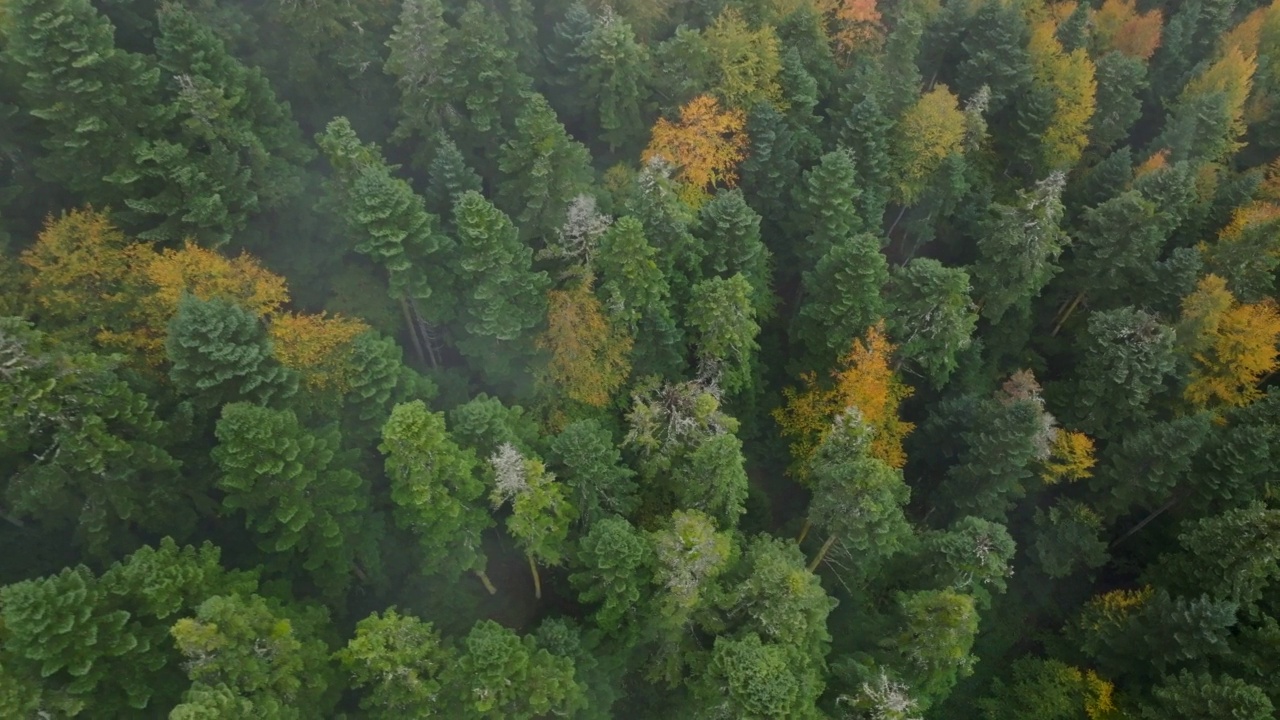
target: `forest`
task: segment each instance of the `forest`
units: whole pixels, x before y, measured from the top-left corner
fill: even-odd
[[[1270,720],[1280,698],[1280,0],[0,0],[0,718],[687,720]]]

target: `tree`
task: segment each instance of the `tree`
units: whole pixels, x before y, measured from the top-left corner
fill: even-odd
[[[783,434],[792,438],[791,451],[793,462],[790,472],[803,481],[808,478],[810,461],[830,430],[835,419],[851,407],[857,409],[861,422],[871,429],[869,454],[892,467],[901,467],[906,460],[901,441],[914,429],[914,425],[899,419],[899,404],[913,392],[896,377],[889,363],[894,348],[885,338],[882,328],[876,326],[869,331],[865,341],[855,341],[832,373],[832,385],[820,384],[813,373],[802,376],[805,387],[803,393],[789,387],[782,391],[787,404],[774,411],[773,416],[782,428]]]
[[[911,205],[920,198],[933,175],[952,154],[961,152],[966,128],[966,117],[958,105],[958,99],[946,85],[938,84],[930,91],[922,95],[915,105],[907,109],[896,126],[896,139],[893,145],[897,180],[894,186],[896,198],[901,204]]]
[[[1146,418],[1150,401],[1162,392],[1165,379],[1175,368],[1173,330],[1145,311],[1127,307],[1112,311],[1096,312],[1090,315],[1078,382],[1073,396],[1076,425],[1098,436],[1114,436],[1129,422]]]
[[[393,136],[397,139],[405,139],[416,133],[429,138],[443,127],[448,107],[445,85],[450,51],[451,29],[444,21],[442,3],[438,0],[410,0],[401,4],[401,13],[387,43],[389,50],[383,71],[395,78],[400,93],[399,120]],[[433,212],[441,212],[448,207],[444,208],[433,208]]]
[[[531,80],[517,67],[517,56],[501,18],[480,3],[473,0],[467,3],[457,21],[457,28],[450,38],[447,58],[444,62],[444,82],[451,111],[447,116],[451,134],[466,148],[481,148],[493,132],[511,121],[512,109],[522,106],[519,99],[527,90]]]
[[[1184,396],[1199,408],[1214,405],[1240,406],[1261,397],[1256,383],[1277,367],[1277,340],[1280,336],[1280,311],[1270,299],[1253,305],[1240,304],[1226,287],[1225,281],[1215,275],[1206,275],[1199,283],[1195,292],[1184,299],[1178,333],[1179,346],[1195,362]]]
[[[946,478],[939,490],[941,499],[932,503],[937,509],[954,508],[955,512],[1000,522],[1017,499],[1026,494],[1026,482],[1033,477],[1032,463],[1049,458],[1056,429],[1052,416],[1045,412],[1039,386],[1030,371],[1020,371],[1011,376],[991,398],[969,398],[940,407],[939,414],[949,433],[958,434],[959,447],[952,451],[959,462],[946,470]]]
[[[1237,720],[1262,720],[1273,716],[1274,710],[1272,702],[1260,688],[1228,675],[1223,675],[1216,678],[1206,673],[1196,674],[1186,669],[1177,675],[1169,677],[1163,683],[1152,690],[1155,702],[1144,709],[1144,718],[1162,718],[1173,712],[1189,720],[1217,720],[1229,718]]]
[[[508,531],[527,556],[537,599],[542,597],[541,579],[537,567],[538,562],[551,566],[559,566],[563,561],[566,553],[568,532],[578,513],[565,495],[564,488],[537,458],[525,458],[512,444],[503,444],[489,459],[493,476],[493,488],[489,497],[495,509],[510,501],[513,512],[506,521]]]
[[[703,261],[703,267],[707,275],[718,274],[726,278],[740,273],[751,288],[752,305],[756,319],[763,319],[771,314],[774,301],[770,288],[770,252],[762,241],[760,225],[762,218],[747,203],[741,190],[719,190],[712,199],[701,208],[696,234],[707,246],[709,251]]]
[[[1091,670],[1083,671],[1056,660],[1024,657],[1013,662],[1009,680],[997,679],[992,683],[991,695],[978,701],[986,720],[996,720],[1012,712],[1030,712],[1046,720],[1076,720],[1101,716],[1116,709],[1112,698],[1113,686]]]
[[[1188,103],[1199,97],[1215,94],[1221,95],[1228,124],[1226,136],[1226,147],[1229,154],[1244,146],[1237,141],[1245,134],[1244,107],[1252,87],[1252,80],[1257,68],[1256,56],[1245,54],[1238,46],[1226,49],[1218,60],[1204,69],[1187,83],[1179,99],[1179,103]]]
[[[647,539],[626,520],[618,516],[607,516],[592,524],[590,530],[578,542],[577,563],[584,571],[570,576],[570,582],[577,589],[580,603],[600,603],[593,616],[595,623],[604,632],[621,637],[632,631],[629,626],[640,618],[638,610],[650,595],[649,583],[654,553]]]
[[[1160,45],[1162,28],[1164,23],[1163,11],[1157,7],[1140,14],[1137,10],[1135,0],[1105,0],[1093,17],[1093,39],[1098,49],[1113,50],[1142,61],[1148,60]]]
[[[206,717],[229,705],[228,698],[241,707],[246,717],[301,717],[300,709],[323,713],[332,703],[325,691],[333,681],[327,665],[329,655],[324,642],[315,636],[319,623],[328,618],[298,616],[257,595],[218,595],[205,600],[191,617],[183,617],[172,626],[171,634],[180,653],[189,660],[184,667],[193,685],[174,712],[176,717]]]
[[[114,360],[62,346],[18,318],[0,318],[0,373],[6,381],[0,385],[0,404],[9,409],[0,420],[0,462],[8,470],[4,496],[16,524],[21,516],[38,519],[49,531],[69,530],[72,538],[91,556],[104,558],[137,546],[139,533],[190,534],[195,517],[188,493],[199,493],[199,484],[181,481],[178,461],[170,454],[168,433],[154,401],[129,386]]]
[[[385,457],[386,472],[391,484],[391,497],[395,505],[394,516],[399,526],[412,532],[417,538],[425,570],[453,579],[465,571],[473,572],[493,591],[485,573],[487,559],[481,547],[481,535],[493,522],[477,502],[484,493],[484,485],[476,475],[478,461],[473,452],[459,447],[447,433],[443,413],[430,413],[421,400],[396,405],[382,430],[382,442],[378,447]]]
[[[888,642],[905,677],[918,694],[921,702],[937,701],[945,696],[957,679],[971,673],[974,657],[969,654],[977,631],[977,615],[972,597],[947,590],[929,590],[900,595],[898,600],[902,630]]]
[[[859,234],[848,237],[835,239],[812,271],[803,273],[802,285],[805,294],[793,335],[804,344],[811,357],[810,367],[825,367],[843,350],[860,337],[869,336],[869,329],[880,323],[885,309],[881,297],[883,289],[889,278],[887,261],[879,249],[880,239],[868,234]]]
[[[446,666],[454,659],[453,654],[443,643],[431,623],[422,621],[410,615],[401,615],[392,607],[383,614],[375,613],[357,623],[355,636],[333,656],[353,676],[354,684],[369,689],[360,706],[376,718],[399,718],[408,713],[422,718],[439,717],[436,700],[444,688],[439,680]]]
[[[1037,532],[1034,549],[1043,570],[1050,578],[1061,578],[1070,575],[1079,565],[1088,570],[1104,565],[1109,558],[1106,543],[1100,536],[1103,530],[1102,518],[1086,505],[1070,500],[1060,500],[1046,513],[1038,508],[1035,517]]]
[[[75,715],[91,705],[97,709],[104,708],[104,685],[113,685],[113,669],[126,666],[122,657],[137,662],[142,651],[128,612],[110,608],[107,595],[86,567],[80,565],[50,577],[24,581],[0,588],[0,614],[5,626],[3,653],[6,674],[16,679],[27,675],[40,699],[36,703]],[[146,694],[142,687],[138,696],[127,698],[133,707],[145,706]],[[123,697],[110,704],[125,713]]]
[[[515,119],[515,132],[499,151],[498,163],[504,180],[498,186],[496,204],[515,220],[525,238],[551,236],[560,225],[570,202],[584,191],[591,174],[591,158],[585,146],[571,139],[542,95],[535,93],[527,97],[523,108]]]
[[[348,391],[355,379],[357,369],[353,361],[356,339],[371,330],[363,321],[338,315],[285,313],[274,318],[268,328],[274,357],[287,369],[298,373],[304,387],[311,391],[335,390],[340,393]]]
[[[445,133],[437,133],[435,154],[428,168],[428,182],[424,197],[428,211],[442,219],[452,232],[452,213],[454,205],[460,196],[468,191],[482,192],[483,181],[466,162],[456,144]]]
[[[1179,535],[1180,552],[1169,553],[1148,569],[1149,576],[1160,580],[1162,586],[1188,593],[1207,591],[1216,597],[1238,603],[1245,609],[1253,608],[1262,600],[1266,590],[1280,577],[1280,556],[1273,541],[1280,532],[1280,513],[1257,504],[1198,519]]]
[[[900,547],[910,531],[902,511],[911,494],[900,472],[869,454],[870,427],[864,425],[857,411],[848,411],[837,418],[810,461],[813,495],[808,514],[809,522],[828,533],[828,537],[808,567],[811,572],[819,566],[835,542],[841,541],[865,563],[859,572],[869,575],[875,561],[888,557]]]
[[[539,647],[532,636],[521,637],[489,619],[476,624],[462,642],[463,650],[456,662],[447,666],[442,678],[445,690],[442,704],[446,717],[530,720],[550,714],[569,714],[582,704],[583,689],[575,680],[575,668],[571,658],[555,655]]]
[[[979,257],[971,272],[983,316],[995,324],[1011,309],[1025,307],[1060,270],[1054,263],[1069,240],[1060,227],[1064,207],[1060,198],[1067,178],[1063,172],[1055,172],[1036,184],[1033,190],[1019,192],[1019,205],[1013,207],[992,203],[993,215],[986,223],[978,243]]]
[[[806,568],[806,561],[797,544],[788,540],[762,534],[750,539],[737,568],[731,571],[729,590],[719,602],[731,618],[741,618],[741,628],[767,642],[788,646],[797,665],[815,668],[821,665],[828,651],[831,637],[827,629],[828,616],[838,603],[823,588],[819,577]]]
[[[629,517],[638,505],[637,487],[634,478],[636,473],[626,466],[609,430],[597,420],[588,419],[572,422],[549,441],[550,458],[559,475],[572,492],[580,521],[588,529],[598,521],[614,516]]]
[[[1126,138],[1133,125],[1141,115],[1141,94],[1147,87],[1147,67],[1139,60],[1119,52],[1110,52],[1095,59],[1095,75],[1097,86],[1095,101],[1096,107],[1089,131],[1090,144],[1095,149],[1101,151],[1109,150]]]
[[[418,303],[433,298],[433,291],[444,291],[427,308],[425,319],[437,323],[452,317],[448,290],[452,288],[449,273],[440,265],[453,249],[451,241],[440,233],[437,218],[426,211],[425,202],[406,181],[394,177],[376,145],[362,144],[346,118],[339,118],[329,123],[324,133],[317,136],[317,143],[336,172],[330,187],[339,199],[339,213],[357,238],[354,250],[367,256],[386,271],[391,295],[407,307],[405,316],[418,312]],[[410,324],[415,342],[420,342],[414,322]]]
[[[747,633],[739,638],[717,637],[709,661],[696,693],[701,695],[707,717],[726,716],[754,720],[769,718],[816,718],[815,704],[824,687],[811,668],[796,664],[788,647],[763,643],[755,633]]]
[[[145,196],[126,199],[125,204],[138,219],[157,216],[145,224],[159,224],[141,233],[140,238],[175,240],[191,237],[218,246],[244,227],[252,212],[275,208],[303,190],[301,168],[312,156],[286,106],[281,104],[261,71],[241,64],[227,50],[223,42],[194,13],[179,6],[163,6],[158,14],[157,63],[165,80],[162,85],[170,99],[166,113],[175,125],[164,139],[147,140],[135,152],[142,178],[152,179],[157,191]]]
[[[970,346],[978,318],[976,308],[970,296],[969,274],[963,268],[948,268],[932,258],[916,258],[905,264],[891,269],[884,302],[887,307],[887,329],[896,346],[902,362],[912,362],[937,387],[942,387],[957,367],[959,354]]]
[[[1036,166],[1043,168],[1068,168],[1078,161],[1088,142],[1088,130],[1095,108],[1097,86],[1094,64],[1084,48],[1078,48],[1070,52],[1065,51],[1054,35],[1055,27],[1051,20],[1035,25],[1028,48],[1034,81],[1052,96],[1053,109],[1050,121],[1041,139],[1041,155]]]
[[[960,519],[943,531],[934,531],[925,536],[923,545],[926,553],[929,578],[937,585],[959,592],[967,592],[973,596],[978,607],[984,609],[991,605],[991,592],[1004,593],[1007,588],[1007,580],[1013,573],[1012,563],[1017,546],[1004,525],[970,516]]]
[[[683,366],[683,338],[672,316],[670,305],[671,287],[668,279],[657,263],[658,251],[648,241],[643,225],[638,219],[629,216],[620,218],[601,236],[596,262],[600,275],[599,294],[610,317],[628,329],[633,337],[646,339],[635,348],[633,363],[636,374]]]
[[[633,339],[625,329],[606,316],[600,303],[592,293],[593,277],[589,274],[562,290],[552,290],[547,293],[547,330],[535,340],[535,345],[551,354],[540,376],[555,398],[562,396],[574,402],[597,408],[607,406],[626,380],[630,371],[630,355]]]
[[[703,46],[713,69],[713,90],[726,107],[746,110],[760,103],[779,103],[782,92],[777,80],[782,67],[779,41],[772,27],[764,25],[753,31],[737,10],[730,8],[721,12],[702,35]]]
[[[881,22],[882,16],[876,0],[840,0],[836,5],[835,16],[838,23],[833,39],[840,52],[847,55],[875,42],[883,30]]]
[[[501,341],[514,340],[537,323],[542,317],[543,304],[540,298],[547,281],[546,273],[532,270],[532,250],[521,243],[510,219],[476,192],[468,191],[459,197],[453,209],[459,242],[460,288],[471,288],[462,293],[460,301],[463,324],[467,332]]]
[[[577,97],[595,99],[589,105],[594,106],[601,138],[614,150],[629,145],[643,135],[642,102],[648,89],[649,55],[646,46],[638,43],[631,27],[620,15],[606,12],[594,20],[576,53],[580,63],[575,74]]]
[[[292,411],[277,411],[242,402],[225,405],[215,430],[218,444],[211,453],[221,472],[216,484],[225,494],[222,505],[229,511],[243,510],[247,528],[254,533],[256,542],[263,553],[295,555],[322,591],[334,597],[347,588],[355,560],[362,547],[360,517],[368,511],[368,487],[359,475],[341,464],[343,459],[338,453],[340,438],[336,430],[316,434],[302,427]]]
[[[807,266],[815,264],[824,257],[839,243],[853,237],[864,230],[866,224],[860,214],[857,202],[863,190],[857,182],[857,170],[852,153],[846,149],[838,148],[820,157],[819,163],[805,174],[803,195],[798,187],[796,193],[802,224],[809,232],[806,240],[797,253]]]
[[[679,123],[673,123],[661,117],[652,129],[651,139],[641,158],[646,164],[658,159],[677,168],[676,178],[682,183],[680,197],[691,205],[699,206],[709,198],[709,189],[719,184],[731,187],[737,182],[737,166],[744,159],[748,141],[743,129],[746,119],[744,111],[733,109],[721,111],[716,99],[702,94],[681,107]]]
[[[752,379],[752,359],[758,347],[755,340],[760,331],[751,302],[753,293],[748,281],[739,273],[727,279],[712,277],[695,285],[687,319],[692,342],[699,364],[698,377],[709,379],[728,394],[750,387]]]
[[[210,409],[232,402],[247,400],[262,404],[277,403],[293,394],[297,388],[297,376],[282,367],[272,354],[271,344],[261,323],[247,311],[225,300],[217,298],[207,301],[186,295],[170,325],[167,346],[171,367],[168,375],[176,387],[202,407]]]
[[[46,151],[35,164],[41,177],[59,184],[88,201],[100,204],[116,203],[133,194],[131,185],[138,177],[134,152],[143,139],[156,132],[165,115],[157,96],[159,69],[145,56],[117,49],[113,43],[113,25],[86,0],[59,0],[51,5],[44,0],[24,0],[7,4],[6,57],[21,73],[21,105],[35,118],[40,142]]]

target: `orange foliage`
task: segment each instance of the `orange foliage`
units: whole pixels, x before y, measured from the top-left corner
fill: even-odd
[[[825,438],[835,418],[849,408],[857,408],[866,424],[874,431],[869,453],[893,467],[903,467],[906,459],[901,443],[915,426],[899,419],[899,405],[914,392],[896,377],[890,364],[894,347],[887,339],[881,322],[869,330],[865,342],[855,340],[849,353],[840,359],[829,386],[821,386],[812,372],[802,376],[805,388],[801,393],[790,387],[784,390],[786,404],[773,412],[773,416],[782,428],[783,434],[792,438],[793,475],[802,481],[807,480],[809,460]]]
[[[1043,479],[1048,485],[1063,481],[1072,482],[1092,476],[1092,468],[1096,463],[1094,455],[1094,443],[1088,436],[1080,432],[1058,431],[1050,448],[1050,456],[1046,462],[1042,474]]]
[[[1136,0],[1106,0],[1093,17],[1094,33],[1101,47],[1107,50],[1115,50],[1127,55],[1144,61],[1150,58],[1160,45],[1163,26],[1162,10],[1154,9],[1142,14],[1137,13]]]
[[[599,302],[591,291],[591,277],[566,290],[553,290],[548,293],[548,328],[536,341],[538,347],[550,353],[550,358],[540,380],[558,388],[557,394],[593,407],[605,407],[626,380],[630,371],[629,355],[634,340],[608,321]]]
[[[129,329],[108,334],[103,341],[140,354],[152,366],[160,366],[166,360],[165,339],[168,323],[176,311],[183,295],[188,293],[205,300],[216,297],[233,301],[260,318],[278,313],[289,298],[284,279],[266,269],[254,258],[246,254],[233,258],[227,258],[217,252],[188,242],[181,250],[167,249],[156,255],[153,251],[149,260],[140,270],[148,291],[133,310],[134,321]]]
[[[95,336],[124,326],[138,299],[143,292],[141,273],[155,253],[148,245],[135,243],[113,226],[105,214],[86,208],[72,211],[58,218],[49,217],[35,244],[21,254],[20,261],[32,271],[28,291],[38,310],[51,325],[65,326],[79,332],[92,332]]]
[[[1234,48],[1246,55],[1257,55],[1260,46],[1263,27],[1271,8],[1259,8],[1252,12],[1242,21],[1225,35],[1221,39],[1220,45],[1223,49]]]
[[[717,184],[733,187],[737,179],[737,165],[745,158],[748,142],[744,129],[746,118],[741,110],[721,110],[716,99],[708,95],[700,95],[681,108],[680,121],[674,124],[661,117],[652,129],[651,141],[641,156],[644,162],[660,159],[677,167],[677,179],[684,183],[680,197],[694,206],[701,205],[709,196],[708,190]]]
[[[274,318],[268,328],[273,344],[273,355],[286,367],[299,372],[305,385],[314,390],[333,389],[343,393],[350,388],[352,376],[356,370],[351,357],[354,339],[370,329],[363,321],[338,315],[285,313]]]
[[[1183,302],[1180,340],[1195,363],[1184,396],[1199,408],[1214,405],[1239,406],[1247,405],[1262,395],[1257,386],[1262,378],[1276,369],[1280,336],[1280,309],[1270,297],[1256,304],[1240,304],[1226,287],[1225,280],[1214,275],[1207,275]]]
[[[1168,163],[1169,149],[1165,148],[1154,153],[1141,163],[1135,170],[1134,177],[1139,178],[1156,171],[1167,167]]]
[[[881,14],[877,7],[877,0],[842,0],[835,11],[836,26],[833,33],[833,38],[839,51],[847,54],[857,50],[876,38],[881,33]]]

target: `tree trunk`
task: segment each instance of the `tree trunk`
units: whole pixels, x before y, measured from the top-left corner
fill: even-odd
[[[415,320],[408,303],[407,299],[401,297],[400,302],[402,311],[410,337],[419,361],[423,365],[427,364],[425,353],[418,336]]]
[[[812,522],[807,516],[798,535],[796,541],[798,545],[804,541],[812,526]]]
[[[1071,302],[1065,310],[1057,323],[1051,333],[1051,337],[1056,337],[1063,326],[1073,313],[1085,296],[1085,292],[1081,290]]]
[[[492,583],[484,570],[475,570],[474,572],[490,595],[495,595],[497,591],[495,586]]]
[[[1119,538],[1111,544],[1110,548],[1114,549],[1139,531],[1151,522],[1170,509],[1185,497],[1186,494],[1174,496],[1160,507],[1153,511],[1145,518]]]
[[[535,599],[541,599],[542,593],[540,577],[536,563],[532,555],[528,554],[527,556],[534,584],[535,594]]]
[[[425,347],[432,369],[439,368],[439,362],[436,351],[433,333],[434,328],[428,322],[423,319],[415,301],[410,298],[409,305],[416,323],[415,326],[415,331],[421,331],[421,342]]]
[[[815,572],[827,553],[834,544],[837,538],[836,534],[832,534],[824,543],[819,550],[817,554],[808,566],[809,572]]]

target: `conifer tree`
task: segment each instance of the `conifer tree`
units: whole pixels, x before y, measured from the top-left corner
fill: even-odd
[[[703,262],[707,274],[718,274],[729,277],[740,273],[752,288],[752,304],[757,320],[769,316],[774,300],[771,292],[770,273],[770,253],[762,242],[760,229],[761,217],[747,204],[741,190],[722,190],[700,210],[696,235],[710,248]]]
[[[749,387],[752,373],[751,357],[758,348],[756,337],[760,330],[752,303],[753,289],[742,274],[738,273],[727,279],[715,277],[703,281],[694,286],[687,320],[692,343],[698,362],[698,376],[713,382],[725,392],[731,394]]]
[[[551,462],[572,493],[582,526],[589,528],[596,522],[612,516],[629,517],[638,505],[635,472],[625,465],[608,429],[596,420],[589,419],[572,422],[549,442]]]
[[[616,635],[624,635],[629,631],[627,627],[641,618],[639,609],[650,594],[649,584],[653,559],[653,551],[647,539],[626,520],[616,515],[601,519],[592,525],[590,531],[579,540],[577,562],[584,571],[570,576],[570,581],[578,591],[579,600],[585,603],[600,603],[593,616],[596,624],[603,632]]]
[[[570,201],[582,193],[590,176],[590,155],[584,146],[571,138],[557,119],[554,111],[541,94],[533,93],[527,97],[523,108],[515,120],[515,132],[502,147],[497,160],[504,179],[497,189],[496,204],[515,220],[523,237],[549,237],[561,224]]]
[[[465,571],[473,572],[492,589],[485,573],[487,559],[481,545],[481,533],[493,523],[479,503],[485,487],[476,474],[478,462],[473,452],[459,447],[447,434],[443,413],[430,413],[422,401],[396,405],[382,430],[382,442],[378,448],[384,455],[397,524],[416,535],[424,563],[424,571],[453,579]]]
[[[804,272],[802,281],[805,295],[793,333],[809,353],[809,368],[824,367],[852,342],[865,334],[869,328],[881,320],[884,310],[882,291],[889,278],[887,262],[880,250],[880,241],[870,234],[859,234],[836,239],[811,272]]]
[[[1060,270],[1054,263],[1069,240],[1060,227],[1063,213],[1061,197],[1066,178],[1062,172],[1055,172],[1036,184],[1033,190],[1019,192],[1019,205],[1012,207],[993,203],[994,217],[984,223],[983,233],[978,242],[979,257],[972,270],[976,297],[980,303],[982,315],[993,323],[999,321],[1010,309],[1024,308]]]
[[[956,368],[958,356],[971,344],[978,317],[972,299],[968,272],[960,268],[948,268],[932,258],[915,258],[905,265],[893,267],[886,290],[887,328],[898,349],[901,358],[919,367],[935,386],[941,387]]]
[[[575,668],[571,658],[555,655],[540,647],[532,636],[519,636],[489,619],[476,624],[462,641],[462,650],[455,663],[448,665],[442,676],[444,691],[440,701],[446,716],[498,720],[505,717],[514,720],[533,720],[551,713],[568,715],[583,704],[583,689],[575,680]]]
[[[392,719],[409,712],[424,718],[443,717],[438,710],[436,701],[443,689],[440,679],[445,667],[454,659],[454,653],[443,643],[431,623],[422,621],[410,615],[402,615],[393,608],[382,614],[376,612],[357,623],[355,635],[335,656],[339,663],[353,675],[355,685],[369,689],[360,706],[370,713],[370,717]]]

